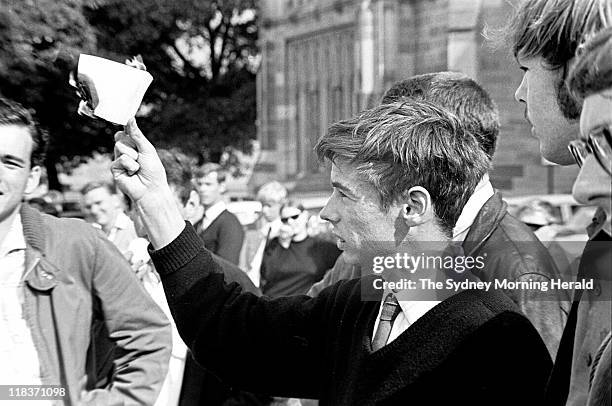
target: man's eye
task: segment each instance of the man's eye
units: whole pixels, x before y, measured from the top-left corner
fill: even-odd
[[[9,168],[20,168],[24,167],[19,163],[14,161],[5,161],[4,164],[6,166]]]

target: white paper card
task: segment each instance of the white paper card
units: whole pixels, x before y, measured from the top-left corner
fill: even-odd
[[[89,89],[93,100],[93,113],[97,116],[111,122],[122,125],[126,125],[129,119],[135,115],[139,108],[145,93],[154,78],[147,72],[127,65],[91,55],[81,54],[78,63],[78,80]]]

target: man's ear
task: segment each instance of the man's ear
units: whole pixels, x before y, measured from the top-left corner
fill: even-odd
[[[423,224],[432,220],[434,216],[433,204],[429,192],[424,188],[420,186],[415,186],[408,190],[404,197],[404,202],[402,205],[402,216],[404,220],[409,227],[418,226]]]
[[[42,170],[40,166],[36,165],[30,169],[30,173],[29,173],[24,193],[29,194],[33,192],[38,186],[39,185],[41,176]]]

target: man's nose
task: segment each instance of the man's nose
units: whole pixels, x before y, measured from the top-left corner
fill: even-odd
[[[612,178],[608,175],[600,164],[593,155],[588,155],[581,168],[573,187],[573,197],[579,202],[585,204],[589,204],[592,198],[604,196],[610,198],[612,194]]]
[[[523,76],[523,77],[520,84],[516,90],[514,96],[516,101],[519,102],[525,102],[526,98],[526,83],[525,76]]]
[[[339,217],[336,210],[334,206],[333,197],[330,197],[326,204],[321,210],[319,214],[320,218],[329,222],[333,224],[335,224],[339,221]]]

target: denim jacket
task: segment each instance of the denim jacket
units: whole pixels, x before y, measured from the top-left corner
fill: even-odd
[[[40,362],[42,383],[48,385],[62,385],[68,393],[64,400],[65,405],[149,405],[154,403],[166,375],[171,348],[171,332],[168,320],[146,292],[120,253],[102,234],[79,219],[60,219],[40,213],[23,204],[21,213],[26,249],[24,316],[31,331]],[[109,336],[121,351],[116,351],[114,379],[106,389],[86,390],[86,366],[91,335],[93,303],[100,302]]]

